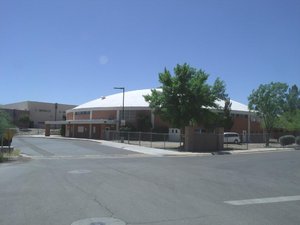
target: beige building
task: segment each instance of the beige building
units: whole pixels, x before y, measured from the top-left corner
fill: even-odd
[[[75,105],[71,105],[56,103],[34,102],[36,101],[23,101],[25,102],[21,102],[3,105],[3,108],[19,110],[25,110],[29,112],[29,116],[31,121],[32,121],[32,126],[35,128],[44,128],[44,125],[45,121],[60,121],[65,120],[66,113],[66,109],[67,110],[71,109],[77,106]]]

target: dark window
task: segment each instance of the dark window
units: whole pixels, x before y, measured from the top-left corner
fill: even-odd
[[[78,111],[80,112],[75,112],[75,115],[90,115],[90,111]]]
[[[51,110],[43,109],[39,109],[39,112],[51,112]]]

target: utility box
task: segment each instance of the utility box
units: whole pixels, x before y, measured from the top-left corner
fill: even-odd
[[[174,142],[179,142],[181,140],[180,137],[180,129],[176,128],[169,128],[169,141]]]

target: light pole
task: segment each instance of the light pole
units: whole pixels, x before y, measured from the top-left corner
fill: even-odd
[[[125,118],[124,109],[124,105],[125,91],[125,87],[114,87],[114,89],[119,89],[123,91],[123,96],[122,111],[122,119],[124,122]],[[121,122],[121,120],[119,123],[120,126]]]
[[[55,118],[55,122],[57,119],[57,113],[58,103],[53,104],[55,105],[55,116],[54,114]],[[55,130],[56,128],[56,123],[55,125]]]

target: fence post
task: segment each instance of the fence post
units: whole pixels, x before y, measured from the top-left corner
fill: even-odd
[[[139,132],[139,147],[141,144],[141,132]]]
[[[181,146],[183,135],[181,132],[180,134],[179,147],[180,151],[182,146],[182,144]]]
[[[151,131],[150,141],[150,145],[152,148],[152,133]]]
[[[164,140],[164,150],[165,148],[165,144],[166,136],[167,135],[163,134]]]
[[[247,137],[247,143],[246,150],[248,150],[249,149],[249,145],[250,135],[248,132]]]
[[[127,135],[128,133],[127,137],[128,135],[128,143],[129,145],[129,141],[130,135],[128,131]]]

